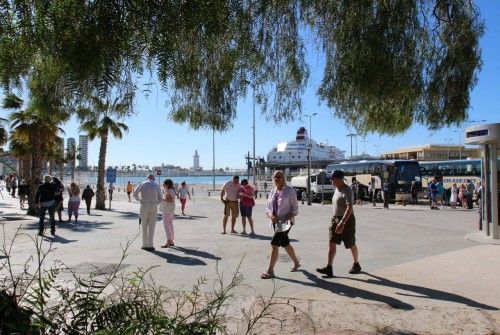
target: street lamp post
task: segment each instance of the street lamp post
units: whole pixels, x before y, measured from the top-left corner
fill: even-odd
[[[450,160],[449,147],[452,140],[451,138],[445,138],[447,139],[443,139],[448,142],[447,145],[447,160]]]
[[[366,143],[370,141],[366,140],[366,137],[364,137],[363,140],[360,141],[363,143],[363,154],[366,154]]]
[[[253,154],[252,162],[253,182],[253,187],[257,186],[256,185],[256,168],[255,163],[256,165],[255,157],[256,153],[255,152],[255,142],[256,144],[255,137],[255,86],[253,86],[252,89],[252,93],[253,113],[253,124],[252,128],[253,132]]]
[[[311,206],[311,185],[310,181],[311,161],[312,140],[312,127],[311,125],[313,116],[317,115],[317,113],[314,113],[309,115],[305,114],[303,115],[309,117],[309,142],[306,147],[307,147],[308,153],[308,159],[307,188],[307,196],[308,198],[307,205]]]
[[[353,133],[346,134],[348,135],[346,136],[350,137],[350,159],[352,162],[353,158],[352,143],[352,138],[357,135]]]
[[[458,136],[459,140],[459,157],[460,161],[462,159],[461,154],[461,149],[462,145],[461,140],[461,136],[462,132],[457,130],[453,131],[456,132]]]
[[[213,165],[212,169],[213,175],[213,188],[212,188],[215,192],[215,129],[213,126],[212,130],[213,136],[212,142],[213,148]]]
[[[379,155],[379,147],[382,147],[380,146],[382,145],[378,144],[373,145],[377,148],[377,157],[380,158]]]
[[[312,146],[310,143],[306,145],[306,146],[308,153],[308,160],[307,179],[307,205],[311,206],[311,185],[310,181],[311,175],[310,177],[311,163],[311,152]]]

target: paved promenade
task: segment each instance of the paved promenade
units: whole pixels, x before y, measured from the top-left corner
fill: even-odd
[[[278,308],[272,313],[284,323],[273,320],[265,320],[257,325],[255,333],[264,334],[380,334],[500,334],[500,247],[477,232],[477,214],[475,210],[449,209],[434,211],[425,206],[393,206],[388,210],[370,205],[355,206],[357,225],[357,241],[363,273],[351,276],[348,272],[352,262],[350,251],[339,247],[334,264],[334,279],[323,279],[314,269],[326,265],[328,226],[331,210],[330,205],[300,205],[296,224],[289,235],[302,265],[299,272],[289,273],[290,262],[283,249],[275,269],[276,281],[260,279],[260,274],[266,270],[269,260],[272,231],[264,214],[264,199],[258,199],[254,212],[257,236],[253,238],[239,234],[221,235],[222,207],[218,194],[209,196],[206,191],[195,190],[195,196],[187,204],[186,216],[176,216],[174,221],[176,248],[160,249],[167,239],[160,218],[156,227],[154,253],[141,250],[141,237],[138,222],[139,203],[126,201],[124,193],[116,195],[110,211],[93,211],[89,216],[81,206],[79,224],[67,223],[57,225],[56,237],[44,237],[56,247],[52,257],[76,268],[83,268],[91,264],[104,267],[119,261],[124,243],[132,241],[125,263],[125,271],[132,271],[140,267],[156,266],[152,272],[157,283],[174,290],[189,290],[201,276],[212,282],[217,279],[216,266],[228,279],[239,264],[246,285],[237,289],[233,315],[236,332],[240,309],[252,310],[258,308],[258,295],[269,296],[278,286],[277,301],[288,302],[298,308]],[[11,238],[20,224],[22,231],[34,236],[37,232],[37,219],[24,216],[18,205],[18,200],[5,195],[0,200],[0,217],[5,216],[5,238]],[[13,257],[18,264],[34,253],[34,245],[27,236],[20,236],[14,247]],[[239,218],[235,230],[242,231]]]

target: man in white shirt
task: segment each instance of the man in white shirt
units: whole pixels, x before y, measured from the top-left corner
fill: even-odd
[[[239,176],[235,175],[231,180],[226,182],[223,186],[220,194],[220,198],[224,205],[223,231],[222,234],[226,234],[226,228],[229,216],[231,215],[231,233],[238,233],[234,230],[235,226],[236,220],[239,214],[238,201],[238,193],[240,189]]]
[[[140,216],[142,224],[142,249],[149,251],[154,251],[153,242],[158,206],[158,204],[162,201],[162,197],[160,187],[156,184],[154,175],[149,174],[146,181],[143,182],[137,186],[133,193],[134,198],[141,203],[140,212]]]

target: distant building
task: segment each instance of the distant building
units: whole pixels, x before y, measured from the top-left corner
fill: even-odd
[[[66,154],[66,153],[72,151],[72,150],[76,150],[76,142],[75,138],[68,138],[66,142],[66,147],[65,156]],[[72,163],[70,162],[66,162],[70,165],[67,166],[72,166]]]
[[[78,168],[84,170],[88,169],[88,136],[86,135],[79,135],[79,148],[78,146],[80,158]]]
[[[200,169],[199,160],[199,156],[197,151],[196,149],[193,157],[193,171],[199,171]]]
[[[58,149],[63,155],[65,151],[64,142],[64,137],[63,139],[62,137],[58,139],[58,140],[59,149]]]
[[[479,148],[469,148],[462,145],[432,144],[425,144],[397,149],[390,152],[386,152],[382,154],[382,158],[387,159],[412,159],[426,161],[453,160],[456,159],[477,158],[481,157]]]

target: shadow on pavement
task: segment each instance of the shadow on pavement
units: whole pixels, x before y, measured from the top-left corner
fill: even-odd
[[[205,265],[207,264],[203,261],[199,259],[191,257],[185,256],[181,256],[165,252],[155,250],[150,252],[166,260],[167,262],[168,263],[184,265],[189,266],[196,266]]]
[[[311,282],[307,282],[294,279],[277,277],[282,280],[307,286],[318,287],[331,291],[332,293],[351,298],[359,298],[384,303],[395,309],[408,310],[412,310],[414,309],[413,305],[404,302],[398,299],[358,288],[353,287],[323,279],[305,270],[299,270],[296,272],[301,272],[305,274],[307,278]]]
[[[232,233],[228,235],[234,236],[252,239],[261,240],[266,240],[271,241],[273,238],[273,236],[268,236],[264,235],[256,234],[253,236],[252,236],[249,234],[243,234],[237,233],[239,234],[232,234]],[[289,238],[290,242],[299,242],[299,240],[293,238]]]
[[[391,206],[393,207],[389,207],[389,210],[394,211],[394,210],[399,211],[412,212],[410,211],[421,212],[423,211],[420,209],[413,209],[405,207],[403,208],[397,207]],[[381,209],[383,209],[382,207]]]
[[[187,215],[184,216],[180,215],[179,215],[175,215],[175,220],[196,220],[208,218],[205,216]]]
[[[105,227],[114,223],[112,222],[95,222],[81,221],[81,220],[76,223],[73,222],[69,223],[68,222],[60,223],[56,222],[56,230],[69,230],[77,232],[87,232],[93,230],[106,230],[111,228]],[[32,222],[22,226],[29,230],[38,230],[38,221],[36,222]],[[50,229],[50,223],[45,219],[45,228],[46,230]]]
[[[360,272],[374,278],[365,280],[351,277],[337,277],[366,283],[391,287],[415,293],[415,294],[397,292],[397,294],[405,296],[418,297],[425,299],[429,299],[453,302],[458,303],[475,308],[489,310],[499,310],[499,308],[481,303],[457,294],[438,290],[421,286],[414,285],[396,282],[388,279],[365,272]]]
[[[74,242],[76,242],[79,240],[69,240],[59,235],[57,235],[57,230],[55,236],[44,236],[44,239],[51,242],[56,243],[66,244]]]
[[[208,252],[196,250],[188,248],[179,247],[177,246],[172,246],[174,247],[170,247],[170,249],[174,249],[182,252],[188,255],[200,257],[208,259],[216,260],[220,260],[223,258],[214,255]]]

